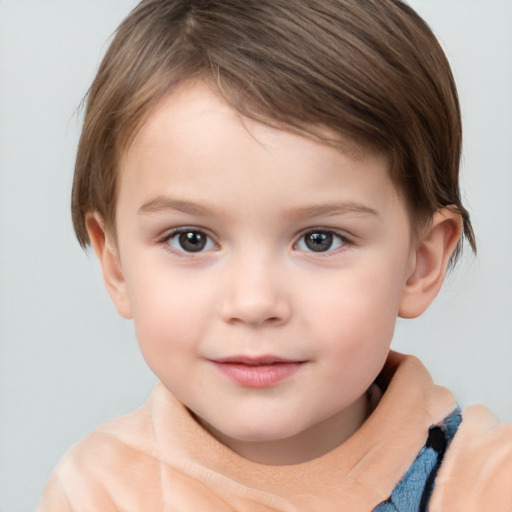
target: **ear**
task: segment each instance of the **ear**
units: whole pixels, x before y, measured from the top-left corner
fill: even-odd
[[[101,266],[104,280],[105,286],[116,308],[120,315],[127,319],[132,318],[131,306],[129,301],[126,284],[122,270],[116,243],[111,240],[105,229],[105,223],[102,217],[96,212],[87,214],[86,219],[86,224],[91,243]]]
[[[421,315],[432,302],[438,293],[443,283],[450,258],[456,246],[461,234],[462,222],[461,215],[445,208],[436,212],[433,216],[431,224],[426,228],[413,254],[414,262],[412,270],[407,280],[402,296],[399,308],[398,315],[404,318],[415,318]]]

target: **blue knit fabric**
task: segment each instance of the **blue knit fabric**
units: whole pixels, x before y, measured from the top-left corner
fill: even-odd
[[[434,484],[434,479],[441,463],[445,450],[427,442],[420,452],[412,465],[392,493],[390,498],[376,507],[373,512],[422,512],[427,510],[428,503]],[[430,434],[442,432],[444,448],[448,445],[455,434],[461,421],[460,410],[456,409],[451,415],[446,418],[441,427],[434,427],[430,428]]]
[[[393,491],[389,500],[379,505],[373,512],[415,512],[420,510],[420,506],[426,482],[430,474],[437,464],[438,460],[438,452],[431,448],[424,447],[404,477]]]

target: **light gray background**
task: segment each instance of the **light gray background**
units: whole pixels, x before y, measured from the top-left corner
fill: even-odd
[[[0,512],[32,511],[53,467],[67,448],[99,424],[144,402],[155,380],[140,357],[130,323],[118,318],[103,289],[97,263],[81,251],[73,236],[69,213],[69,193],[80,122],[75,112],[92,79],[111,32],[135,4],[135,0],[0,0],[0,384],[1,388],[0,447]],[[484,401],[501,420],[512,421],[512,13],[511,0],[413,0],[412,4],[426,18],[442,41],[452,63],[460,91],[465,130],[463,169],[463,192],[472,214],[479,244],[479,257],[475,260],[468,251],[462,263],[450,277],[435,305],[419,320],[399,321],[394,348],[419,355],[430,369],[436,381],[454,390],[462,405]]]

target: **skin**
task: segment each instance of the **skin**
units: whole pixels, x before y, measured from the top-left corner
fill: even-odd
[[[419,242],[413,243],[406,204],[389,177],[386,157],[361,151],[341,151],[285,130],[279,130],[242,117],[200,81],[177,89],[155,108],[121,161],[116,223],[117,239],[111,240],[98,213],[88,215],[89,234],[103,269],[106,286],[121,316],[133,319],[142,354],[160,380],[216,438],[247,459],[264,464],[296,464],[319,457],[342,443],[359,428],[367,415],[366,392],[386,361],[397,316],[414,317],[422,313],[434,298],[443,280],[447,262],[460,233],[460,217],[445,210],[436,213]],[[224,372],[226,358],[245,363],[285,360],[285,378],[244,385]],[[207,242],[201,250],[193,253],[180,234],[184,231],[197,242],[199,236]],[[308,238],[328,237],[317,252],[306,243]]]

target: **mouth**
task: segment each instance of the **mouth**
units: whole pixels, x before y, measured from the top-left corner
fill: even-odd
[[[290,377],[299,370],[306,361],[287,359],[269,355],[259,357],[237,356],[210,360],[221,373],[241,387],[260,388],[271,387]]]

